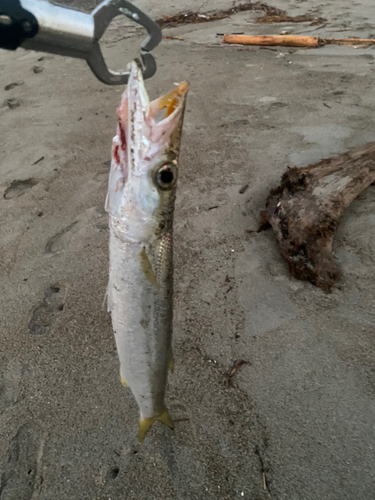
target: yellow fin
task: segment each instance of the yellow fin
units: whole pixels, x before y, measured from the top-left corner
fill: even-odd
[[[167,409],[158,417],[156,417],[156,420],[161,422],[167,426],[172,430],[174,430],[174,424],[171,418]]]
[[[175,364],[174,360],[172,357],[169,362],[169,369],[172,373],[174,372]]]
[[[125,379],[121,376],[120,381],[121,379],[121,384],[125,387],[129,386],[128,385]]]
[[[139,425],[138,439],[139,443],[142,443],[146,435],[152,426],[155,421],[160,421],[174,431],[174,425],[172,420],[167,409],[160,415],[155,417],[145,418],[141,419]]]
[[[147,255],[145,247],[144,247],[140,253],[139,256],[139,260],[141,264],[142,272],[143,270],[144,275],[149,282],[157,288],[159,288],[159,285],[157,281],[156,276],[149,259]]]
[[[153,424],[155,420],[154,418],[143,418],[145,419],[140,419],[138,437],[138,443],[142,443],[147,433]]]

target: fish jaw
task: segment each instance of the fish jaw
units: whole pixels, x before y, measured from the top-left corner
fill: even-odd
[[[126,241],[149,243],[160,231],[160,216],[174,199],[176,185],[174,180],[173,188],[165,189],[158,184],[157,174],[164,165],[169,166],[174,176],[178,176],[178,160],[182,128],[182,122],[186,103],[187,83],[181,92],[179,88],[150,103],[144,84],[141,68],[133,61],[130,70],[130,77],[120,105],[117,111],[118,121],[117,134],[113,140],[111,170],[106,205],[106,209],[114,220],[120,237]],[[173,97],[174,107],[171,111],[171,99],[167,99],[174,91],[177,95]]]

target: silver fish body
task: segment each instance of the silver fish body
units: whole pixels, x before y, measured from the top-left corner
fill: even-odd
[[[168,369],[173,369],[172,336],[173,308],[173,218],[181,134],[187,87],[182,84],[166,96],[150,103],[143,83],[142,74],[136,63],[132,63],[130,78],[120,106],[117,112],[119,120],[117,134],[113,141],[112,160],[106,207],[110,221],[110,268],[108,290],[108,309],[111,313],[114,332],[120,363],[120,373],[123,384],[129,386],[138,404],[140,411],[140,426],[138,438],[141,442],[154,421],[158,419],[173,429],[173,424],[165,404]]]

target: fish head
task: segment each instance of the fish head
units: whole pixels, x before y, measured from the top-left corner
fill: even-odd
[[[132,62],[128,84],[117,112],[118,120],[117,134],[113,141],[111,170],[106,205],[106,209],[112,218],[113,224],[120,236],[127,241],[144,243],[149,242],[160,234],[171,229],[173,219],[174,203],[178,173],[178,163],[183,119],[188,88],[187,83],[183,82],[166,95],[151,102],[145,88],[141,69],[136,62]]]

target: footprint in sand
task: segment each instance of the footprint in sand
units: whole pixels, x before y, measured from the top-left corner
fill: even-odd
[[[19,428],[17,433],[11,441],[0,480],[0,496],[1,500],[31,500],[34,492],[37,475],[38,458],[37,457],[40,446],[40,440],[38,435],[33,427],[25,425]]]
[[[21,383],[23,372],[22,366],[19,360],[15,359],[10,361],[3,372],[0,381],[0,414],[17,403],[21,390]]]
[[[45,247],[45,253],[48,255],[52,255],[69,249],[70,247],[75,250],[82,249],[93,240],[97,240],[97,232],[105,230],[108,228],[108,218],[106,212],[100,207],[93,207],[80,214],[77,220],[65,227],[51,238],[50,238]]]
[[[4,104],[10,108],[10,109],[14,109],[19,107],[21,106],[21,102],[20,99],[16,98],[7,98]]]
[[[66,297],[67,288],[60,284],[56,284],[46,289],[42,303],[34,309],[29,325],[29,330],[32,335],[42,335],[51,332],[58,320],[59,314],[63,311]]]
[[[12,181],[10,185],[6,189],[3,195],[3,198],[10,199],[18,197],[22,195],[27,191],[39,183],[39,179],[34,178],[30,178],[25,180],[16,180]]]
[[[108,480],[115,480],[117,477],[120,471],[119,467],[117,466],[113,466],[108,470],[106,475]]]
[[[45,247],[45,254],[54,254],[65,249],[72,235],[73,230],[78,223],[78,221],[74,221],[74,222],[63,229],[51,238],[47,243]]]
[[[24,82],[15,82],[11,83],[5,86],[4,89],[6,91],[12,90],[13,89],[17,86],[23,85]]]

